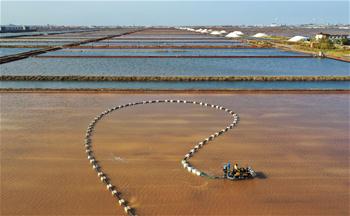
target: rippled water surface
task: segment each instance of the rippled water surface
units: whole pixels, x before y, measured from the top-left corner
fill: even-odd
[[[101,88],[124,89],[350,89],[350,81],[329,81],[307,82],[283,82],[279,81],[267,82],[243,81],[231,82],[87,82],[65,81],[61,82],[57,81],[0,81],[0,88],[36,88],[67,89],[84,88],[88,89]]]
[[[26,45],[43,45],[47,46],[52,45],[62,45],[71,43],[73,42],[65,41],[14,41],[12,42],[0,42],[0,45],[13,45],[17,46]]]
[[[132,55],[141,56],[176,56],[180,55],[193,56],[257,56],[255,55],[262,56],[286,56],[307,55],[300,53],[292,52],[288,52],[276,49],[66,49],[58,51],[50,52],[41,55],[50,56],[50,55],[69,56],[79,55],[88,56],[111,56],[115,55],[120,56],[134,56]]]
[[[166,46],[164,45],[173,46],[239,46],[246,46],[249,44],[238,42],[224,41],[220,42],[216,41],[212,42],[202,41],[164,41],[158,40],[160,41],[104,41],[89,43],[88,43],[84,45],[103,46],[108,46],[106,45],[115,46]]]
[[[88,58],[71,58],[67,59],[59,58],[48,59],[38,58],[30,58],[8,63],[1,65],[1,75],[92,75],[97,76],[101,75],[124,76],[179,76],[183,75],[192,76],[238,76],[269,75],[278,76],[289,75],[304,76],[321,75],[325,76],[338,75],[346,76],[350,75],[349,68],[350,64],[344,62],[328,59],[306,58],[297,59],[295,58],[282,59],[276,58],[263,58],[213,59],[214,58],[206,59],[159,59],[141,58],[135,59],[131,58],[124,59]]]
[[[27,51],[35,50],[35,48],[0,48],[0,56],[3,56],[16,54],[24,52],[29,52]]]
[[[147,100],[178,99],[190,101],[200,101],[221,105],[239,114],[240,121],[237,127],[203,149],[195,158],[194,166],[211,174],[221,175],[223,163],[234,160],[243,166],[250,165],[265,177],[247,181],[233,182],[196,177],[183,170],[179,162],[185,153],[203,138],[231,123],[231,118],[224,112],[188,104],[152,104],[135,106],[111,113],[98,123],[93,140],[93,151],[111,180],[136,209],[138,215],[319,215],[348,215],[349,151],[349,113],[348,94],[319,93],[315,94],[270,94],[266,93],[198,94],[181,94],[67,93],[37,93],[2,93],[1,98],[1,198],[3,215],[123,215],[123,211],[96,177],[84,155],[83,141],[86,128],[93,117],[109,108],[127,103]]]

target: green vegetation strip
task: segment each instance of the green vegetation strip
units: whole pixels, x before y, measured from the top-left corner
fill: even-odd
[[[2,75],[0,77],[0,81],[108,81],[131,82],[164,82],[162,81],[171,82],[175,82],[179,81],[186,82],[217,81],[350,81],[350,76],[174,76],[170,77],[156,76],[22,76]]]

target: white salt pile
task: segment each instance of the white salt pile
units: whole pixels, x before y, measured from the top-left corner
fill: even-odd
[[[237,35],[241,35],[240,36],[244,35],[244,33],[240,31],[233,31],[235,32],[231,32]]]
[[[190,31],[194,31],[194,29],[193,28],[183,27],[178,27],[177,29]]]
[[[308,40],[308,37],[302,36],[295,36],[291,38],[287,41],[292,42],[296,42]]]
[[[222,33],[218,31],[213,31],[209,34],[216,35],[221,35]]]
[[[259,38],[268,37],[268,35],[264,33],[258,33],[252,36],[253,37]]]
[[[233,32],[232,32],[228,34],[224,37],[231,38],[237,38],[241,36]]]

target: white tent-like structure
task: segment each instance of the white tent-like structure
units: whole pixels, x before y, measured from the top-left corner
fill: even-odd
[[[258,33],[252,36],[253,37],[259,38],[268,37],[268,35],[264,33]]]
[[[287,41],[292,42],[298,42],[308,40],[308,37],[302,36],[295,36],[291,38]]]
[[[232,32],[228,34],[224,37],[231,38],[238,38],[241,36],[236,34],[237,33]]]

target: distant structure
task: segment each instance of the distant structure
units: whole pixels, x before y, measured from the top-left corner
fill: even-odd
[[[268,26],[270,27],[280,27],[282,25],[275,23],[273,23]]]
[[[316,34],[315,37],[316,40],[328,39],[332,41],[336,40],[347,39],[349,38],[349,35],[335,35],[324,33],[321,32],[321,33]]]
[[[0,33],[8,33],[25,32],[35,31],[37,30],[36,28],[31,26],[17,25],[1,25],[0,28]]]

